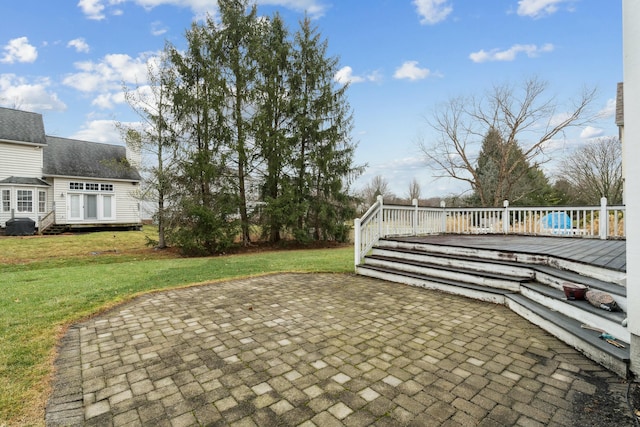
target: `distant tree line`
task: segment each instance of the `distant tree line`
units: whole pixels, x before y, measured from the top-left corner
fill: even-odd
[[[208,18],[202,23],[194,23],[186,33],[186,49],[167,44],[161,58],[149,67],[150,87],[125,91],[127,100],[143,119],[144,128],[125,128],[127,142],[154,153],[155,159],[149,170],[149,190],[158,201],[159,246],[174,245],[191,254],[209,254],[223,252],[236,242],[249,245],[256,234],[263,240],[277,242],[286,237],[302,242],[313,240],[347,240],[349,230],[344,221],[354,218],[356,205],[349,193],[349,184],[362,173],[362,167],[354,165],[355,144],[351,142],[352,116],[346,96],[347,85],[338,85],[334,80],[339,60],[327,55],[327,43],[307,18],[301,21],[298,30],[292,34],[279,15],[257,16],[256,6],[245,0],[219,0],[219,19]]]

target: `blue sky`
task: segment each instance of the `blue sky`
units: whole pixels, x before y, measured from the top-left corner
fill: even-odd
[[[435,136],[425,120],[443,103],[455,96],[481,94],[495,85],[520,82],[534,75],[549,83],[548,95],[554,95],[560,105],[576,96],[584,86],[597,88],[599,94],[593,106],[602,116],[587,127],[567,131],[553,156],[557,161],[591,138],[617,135],[614,119],[616,82],[622,81],[621,1],[612,0],[258,0],[259,13],[269,14],[278,11],[294,32],[306,9],[329,44],[329,53],[340,58],[340,70],[335,77],[338,82],[351,82],[347,95],[354,114],[353,138],[358,144],[355,161],[369,166],[355,186],[360,187],[377,175],[383,175],[396,195],[405,196],[412,178],[418,178],[424,197],[440,196],[464,190],[458,183],[434,179],[418,147],[419,140],[428,141]],[[96,0],[62,1],[20,0],[0,4],[3,24],[0,28],[0,105],[43,113],[47,134],[108,143],[122,143],[113,121],[129,122],[137,119],[123,100],[122,82],[131,85],[146,83],[146,60],[164,47],[165,39],[179,47],[184,45],[184,33],[193,21],[216,12],[216,0]],[[556,173],[551,162],[548,173]]]

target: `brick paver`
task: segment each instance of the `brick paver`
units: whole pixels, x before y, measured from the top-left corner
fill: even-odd
[[[325,426],[405,425],[553,425],[568,426],[585,421],[584,408],[588,405],[595,420],[598,416],[598,402],[617,405],[620,414],[624,409],[624,388],[617,377],[502,306],[353,275],[309,274],[280,274],[150,294],[70,328],[60,344],[53,393],[46,408],[47,426],[77,425],[122,426],[129,425],[180,426],[203,425],[263,426],[278,425]],[[620,419],[633,421],[621,414],[612,425],[620,425]],[[595,425],[607,425],[606,419],[599,418]]]

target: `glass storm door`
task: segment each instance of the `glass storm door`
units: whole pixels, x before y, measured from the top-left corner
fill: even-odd
[[[86,194],[84,197],[85,206],[84,204],[84,219],[97,219],[97,195],[92,195]]]
[[[82,219],[82,206],[81,201],[82,195],[76,194],[70,194],[69,197],[69,219],[74,220],[78,220]]]

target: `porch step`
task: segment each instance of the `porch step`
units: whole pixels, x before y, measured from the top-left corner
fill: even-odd
[[[565,342],[583,353],[588,357],[606,367],[624,378],[628,378],[628,367],[630,359],[630,352],[628,343],[623,343],[625,348],[616,347],[599,338],[600,333],[582,328],[580,321],[548,308],[520,294],[508,294],[506,298],[506,304],[511,310]]]

